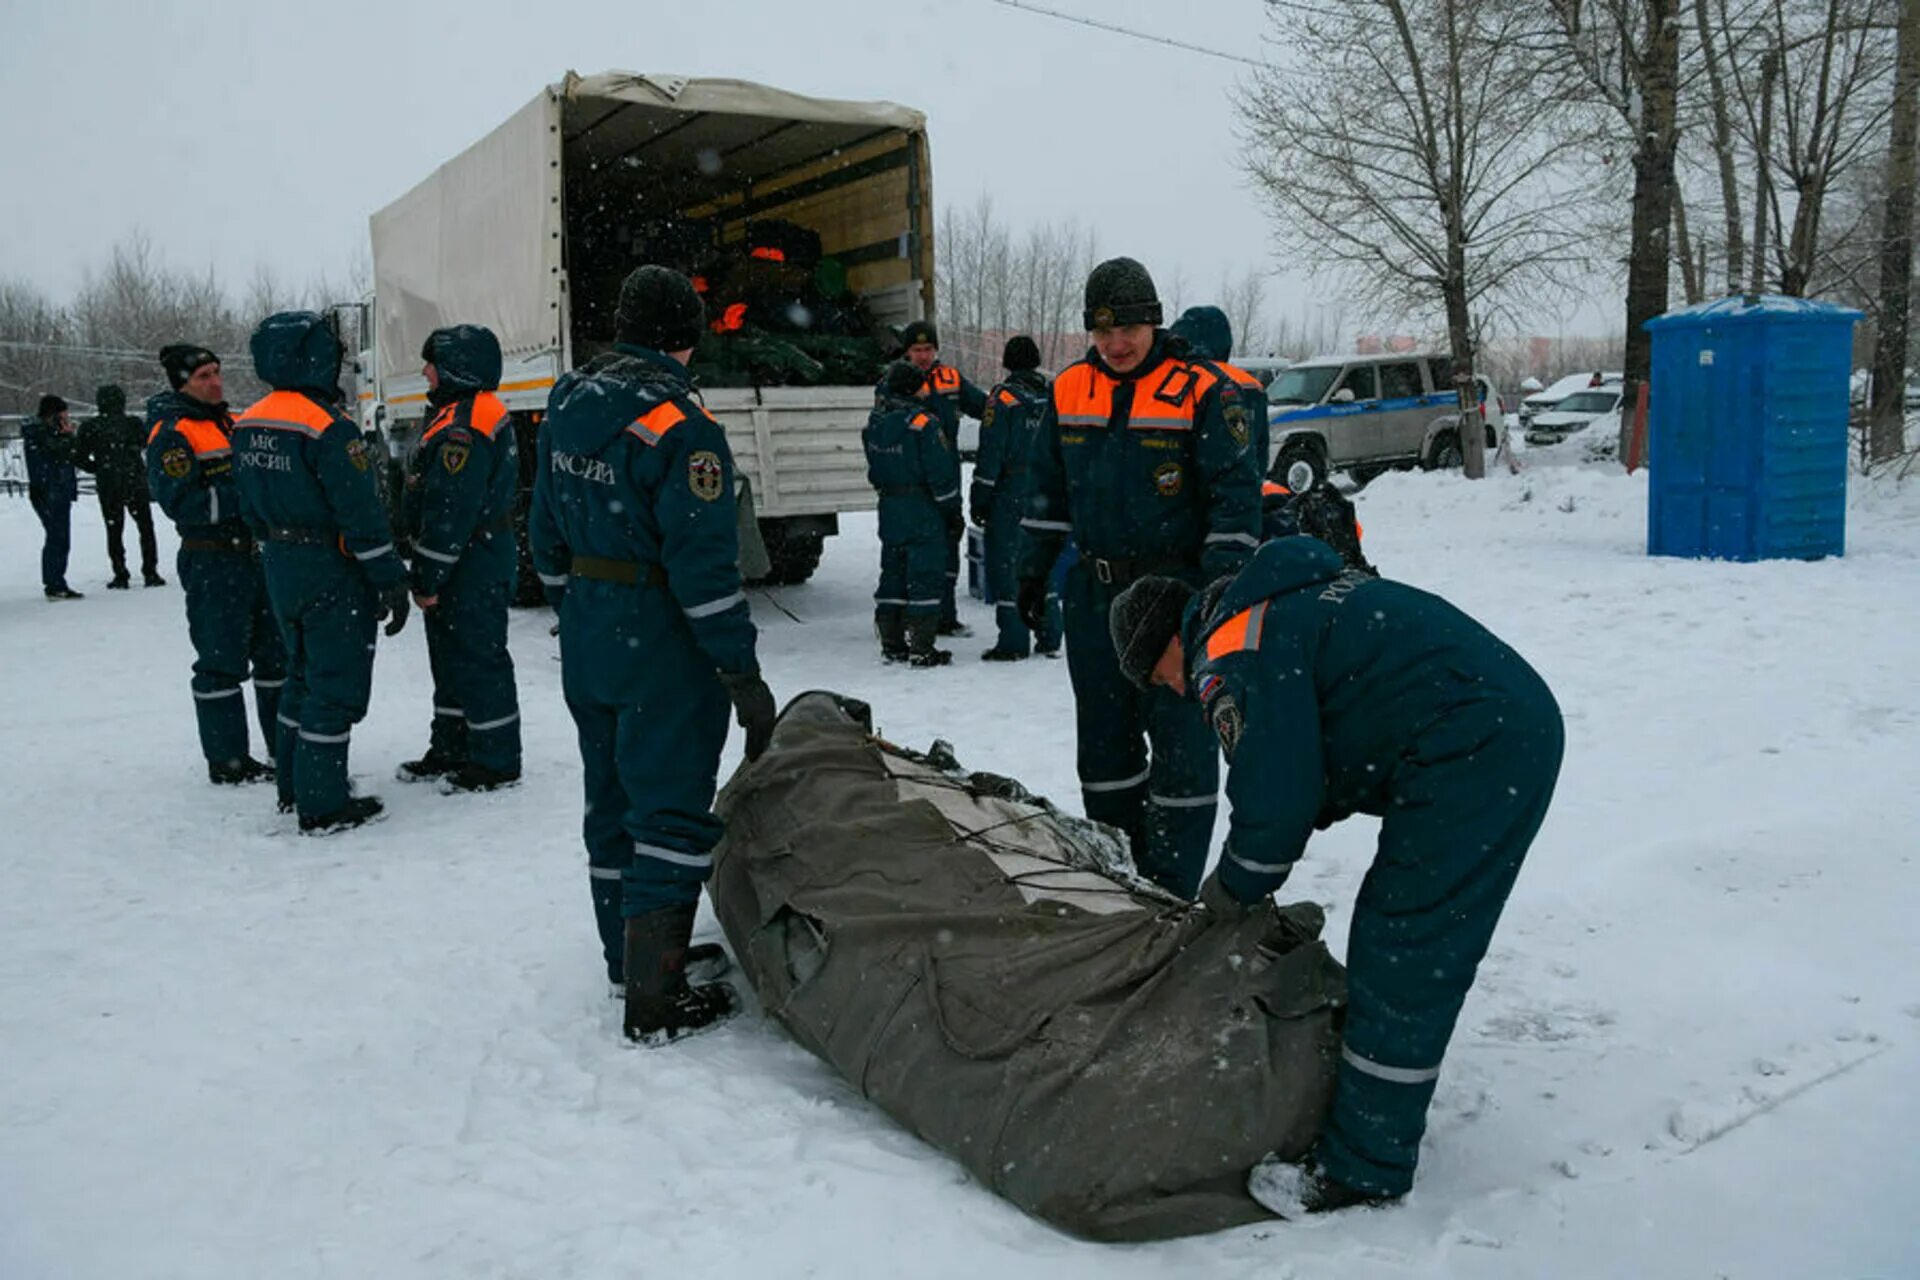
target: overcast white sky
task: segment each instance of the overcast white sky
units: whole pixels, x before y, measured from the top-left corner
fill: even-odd
[[[366,242],[367,218],[571,69],[586,73],[612,69],[743,78],[824,97],[894,99],[928,114],[937,204],[968,203],[987,189],[1012,225],[1076,215],[1098,228],[1102,253],[1140,257],[1166,288],[1179,271],[1194,303],[1227,271],[1273,264],[1266,220],[1239,169],[1230,91],[1246,67],[977,0],[758,0],[410,3],[280,4],[0,0],[0,271],[63,295],[131,228],[142,227],[173,266],[212,265],[237,290],[261,262],[289,281],[342,274]],[[1058,9],[1258,57],[1267,23],[1261,0],[1036,0]],[[1602,332],[1620,304],[1605,295],[1566,320],[1543,314],[1542,331]],[[1281,274],[1270,291],[1275,308],[1302,315],[1313,300],[1299,276]]]

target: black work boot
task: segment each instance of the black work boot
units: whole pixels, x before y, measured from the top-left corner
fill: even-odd
[[[332,834],[361,826],[376,820],[383,815],[384,807],[378,797],[351,797],[340,808],[328,814],[316,816],[300,815],[299,827],[301,834],[317,836]]]
[[[897,608],[875,610],[875,630],[880,641],[883,660],[890,663],[905,661],[909,658],[906,624],[904,617]]]
[[[945,665],[951,661],[952,653],[933,647],[938,623],[936,616],[921,616],[909,619],[907,625],[910,665],[917,667],[933,667]]]
[[[161,574],[154,570],[146,570],[143,574],[143,587],[163,587],[168,585],[167,581]]]
[[[234,761],[208,762],[209,779],[213,784],[236,786],[275,780],[275,771],[273,766],[247,756]]]
[[[720,1022],[737,1011],[733,989],[722,982],[690,986],[685,971],[697,902],[676,906],[663,908],[625,920],[624,947],[624,974],[626,981],[624,1032],[628,1039],[651,1046],[661,1045]]]
[[[127,590],[130,586],[130,580],[128,572],[124,569],[117,570],[106,586],[108,590]]]
[[[447,795],[462,792],[484,792],[502,789],[517,784],[521,776],[519,770],[503,771],[468,762],[458,766],[444,776],[440,783],[440,790]]]
[[[1248,1193],[1264,1207],[1283,1219],[1290,1220],[1357,1207],[1381,1207],[1397,1203],[1402,1197],[1398,1195],[1366,1192],[1335,1179],[1310,1155],[1302,1159],[1284,1162],[1270,1155],[1248,1173]]]
[[[438,753],[430,747],[422,758],[404,762],[397,767],[395,775],[398,780],[410,783],[431,781],[453,773],[462,767],[462,761],[447,755]]]

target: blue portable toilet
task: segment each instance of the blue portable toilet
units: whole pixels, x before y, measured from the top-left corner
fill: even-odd
[[[1848,452],[1848,390],[1853,326],[1863,313],[1831,304],[1784,295],[1736,295],[1669,313],[1646,322],[1652,339],[1649,415],[1650,420],[1648,554],[1743,560],[1843,555]]]

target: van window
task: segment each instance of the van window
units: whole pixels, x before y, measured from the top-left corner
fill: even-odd
[[[1349,368],[1336,390],[1345,389],[1352,390],[1354,401],[1366,401],[1378,398],[1376,384],[1375,367],[1371,365],[1360,365]]]
[[[1287,405],[1314,405],[1321,402],[1340,370],[1335,364],[1306,367],[1294,367],[1281,371],[1268,386],[1269,405],[1276,407]]]
[[[1383,365],[1379,371],[1381,397],[1387,399],[1418,397],[1423,394],[1418,363],[1408,362]]]

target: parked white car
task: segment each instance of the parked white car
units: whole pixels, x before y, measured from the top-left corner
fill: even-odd
[[[1585,430],[1598,419],[1618,412],[1623,394],[1623,386],[1616,384],[1577,391],[1567,396],[1551,409],[1535,414],[1525,433],[1527,444],[1546,445],[1558,443],[1569,435]]]
[[[1522,429],[1531,427],[1536,416],[1552,409],[1576,392],[1621,383],[1624,377],[1623,372],[1583,371],[1559,379],[1545,388],[1523,397],[1519,411]]]

